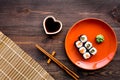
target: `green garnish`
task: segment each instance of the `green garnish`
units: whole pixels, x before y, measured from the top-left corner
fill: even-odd
[[[96,42],[98,43],[102,43],[104,40],[104,36],[101,34],[100,34],[96,36]]]

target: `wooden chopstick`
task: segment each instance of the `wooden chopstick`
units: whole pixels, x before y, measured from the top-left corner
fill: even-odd
[[[79,78],[79,76],[71,70],[68,68],[57,59],[50,54],[37,44],[34,46],[37,46],[35,47],[41,51],[52,60],[63,69],[72,77],[76,80],[80,79]]]
[[[51,55],[54,56],[56,53],[54,50]],[[47,62],[49,64],[51,61],[50,57]]]

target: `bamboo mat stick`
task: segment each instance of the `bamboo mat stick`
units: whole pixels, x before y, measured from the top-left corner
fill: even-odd
[[[17,45],[8,37],[5,35],[0,31],[0,80],[54,80],[54,78],[48,73],[47,73],[45,69],[33,59],[25,52]]]
[[[72,77],[76,80],[80,79],[79,78],[79,76],[71,70],[68,68],[58,60],[50,54],[37,44],[34,46],[37,46],[35,47],[41,51],[52,60],[63,69]]]

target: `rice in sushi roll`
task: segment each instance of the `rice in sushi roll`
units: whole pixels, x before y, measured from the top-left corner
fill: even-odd
[[[93,55],[95,55],[97,53],[97,49],[93,47],[88,51]]]
[[[83,43],[87,41],[87,36],[85,35],[81,35],[80,37],[80,41],[84,42]]]
[[[85,59],[89,59],[91,56],[89,52],[87,52],[83,54],[83,58]]]
[[[92,47],[92,43],[88,41],[85,43],[85,47],[88,49],[90,49]]]
[[[75,44],[77,48],[79,48],[83,46],[83,43],[80,41],[76,41]]]
[[[86,52],[86,48],[85,47],[81,47],[80,49],[79,47],[79,51],[82,55],[83,54]]]

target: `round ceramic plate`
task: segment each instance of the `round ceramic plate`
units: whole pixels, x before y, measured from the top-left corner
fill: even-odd
[[[79,67],[87,70],[95,70],[103,67],[109,63],[113,58],[115,54],[117,47],[117,41],[116,36],[114,32],[110,26],[111,25],[109,25],[101,20],[97,19],[83,19],[85,20],[81,20],[74,24],[70,29],[67,34],[65,41],[65,47],[67,55],[72,62]],[[87,60],[83,59],[83,58],[78,51],[74,44],[74,42],[78,40],[79,36],[83,34],[84,34],[87,36],[89,42],[90,41],[97,50],[97,51],[96,55],[95,55],[88,59]],[[105,39],[103,43],[98,44],[95,39],[97,34],[101,34],[103,35]]]

